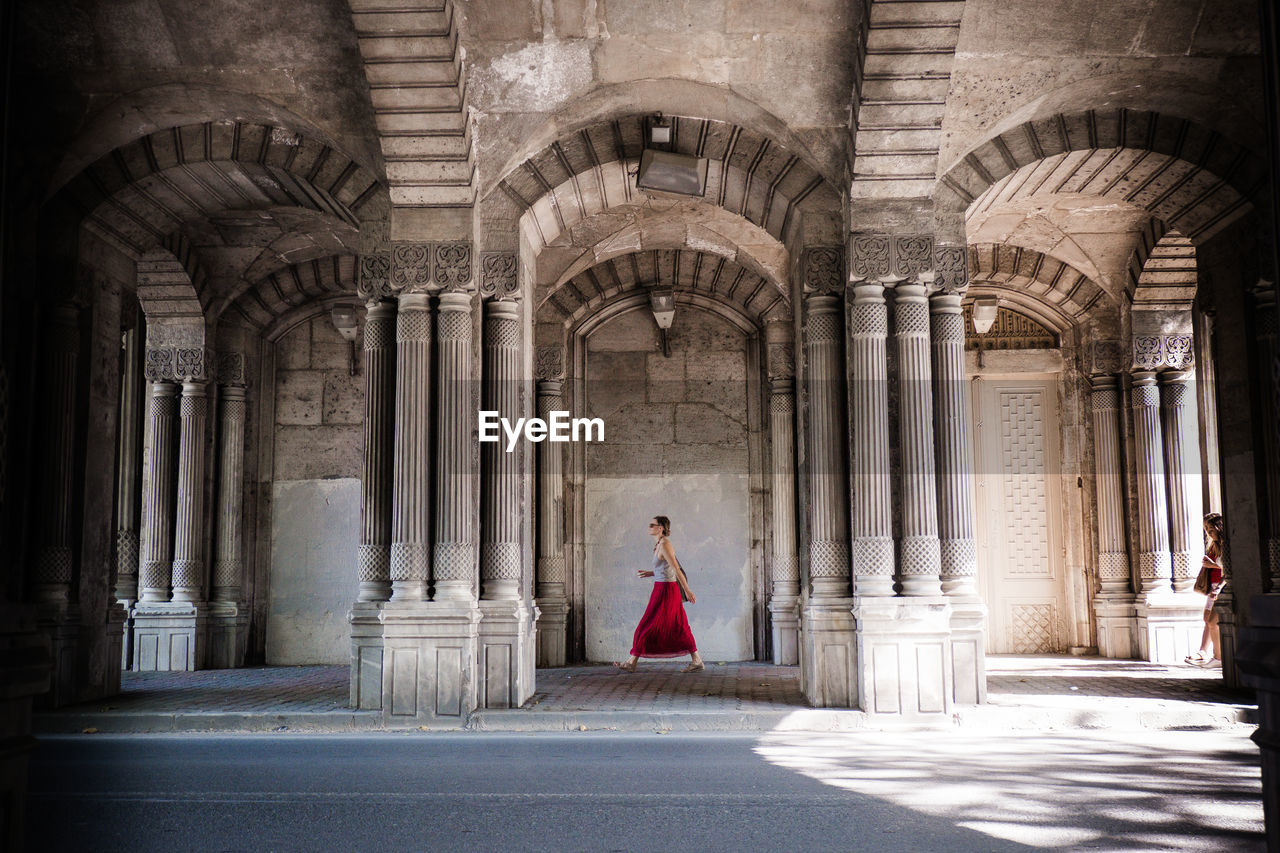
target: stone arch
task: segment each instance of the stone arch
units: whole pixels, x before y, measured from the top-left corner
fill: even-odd
[[[561,137],[508,171],[493,191],[502,198],[490,197],[491,207],[502,208],[500,215],[521,222],[526,235],[537,250],[556,241],[565,230],[589,217],[619,205],[632,204],[652,196],[636,188],[629,170],[643,149],[644,120],[648,114],[630,114],[603,121]],[[801,156],[765,134],[726,122],[683,116],[671,116],[673,128],[672,150],[709,159],[706,199],[762,228],[781,243],[798,226],[801,212],[838,210],[840,197],[834,186]]]
[[[1139,274],[1133,294],[1133,309],[1141,310],[1189,311],[1194,303],[1198,287],[1198,271],[1195,245],[1189,238],[1176,231],[1171,231],[1160,238],[1147,256]]]
[[[1059,335],[1073,327],[1101,317],[1114,315],[1117,307],[1115,299],[1078,267],[1029,248],[1006,244],[977,244],[969,247],[970,295],[996,295],[1019,306],[1035,320]]]
[[[137,261],[137,296],[140,307],[149,324],[158,322],[204,326],[204,309],[199,297],[206,278],[188,241],[181,235],[173,235],[161,244],[142,254]]]
[[[297,313],[318,302],[352,300],[356,299],[356,257],[353,253],[314,259],[275,270],[246,287],[228,306],[225,316],[239,321],[253,328],[267,331],[277,328],[283,317],[302,317]]]

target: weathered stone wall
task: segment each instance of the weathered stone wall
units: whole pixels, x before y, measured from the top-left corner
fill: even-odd
[[[274,466],[266,652],[267,664],[347,663],[349,655],[346,614],[357,593],[355,552],[359,537],[359,505],[364,395],[363,375],[349,376],[350,345],[340,337],[325,314],[299,325],[276,342]]]
[[[723,318],[682,305],[670,333],[671,357],[663,356],[654,319],[647,309],[622,314],[597,329],[587,340],[585,413],[605,419],[605,443],[586,445],[585,582],[586,657],[590,660],[615,660],[629,651],[634,629],[652,590],[651,581],[636,579],[635,570],[652,566],[652,544],[645,525],[658,513],[672,518],[672,539],[699,603],[685,606],[698,647],[707,660],[740,660],[753,658],[751,532],[748,472],[747,336]]]

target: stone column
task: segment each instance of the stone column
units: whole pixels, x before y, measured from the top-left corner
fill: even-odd
[[[472,337],[471,294],[465,291],[443,293],[440,298],[438,320],[438,368],[435,536],[433,562],[434,600],[475,601],[475,550],[472,535],[472,448],[477,417],[472,394]]]
[[[1194,392],[1189,373],[1165,372],[1160,375],[1163,410],[1164,444],[1169,504],[1171,571],[1174,592],[1191,592],[1203,552],[1199,440],[1194,405]]]
[[[144,517],[140,547],[139,571],[141,591],[140,600],[144,602],[167,602],[170,597],[172,564],[174,495],[173,490],[173,473],[179,386],[171,381],[152,381],[147,427],[149,461],[143,487]]]
[[[1171,591],[1171,568],[1169,551],[1168,512],[1159,391],[1155,372],[1140,371],[1133,374],[1133,407],[1137,475],[1136,479],[1140,559],[1140,591],[1145,594]]]
[[[482,446],[483,482],[482,548],[481,555],[481,598],[488,600],[514,600],[520,597],[521,558],[520,535],[520,491],[519,462],[522,449],[506,452],[505,442],[492,442]],[[484,375],[484,407],[512,420],[520,416],[520,339],[518,303],[509,301],[489,301],[485,303],[484,348],[486,361]]]
[[[1260,393],[1259,422],[1261,426],[1264,476],[1267,497],[1266,536],[1266,556],[1269,581],[1266,587],[1271,594],[1280,594],[1280,355],[1277,344],[1277,311],[1276,290],[1272,283],[1264,280],[1254,289]]]
[[[183,382],[180,403],[180,426],[173,568],[173,602],[198,602],[204,598],[203,516],[207,402],[205,383],[197,381]]]
[[[796,497],[795,488],[796,458],[794,440],[795,399],[793,346],[789,323],[770,323],[765,330],[768,341],[768,370],[771,384],[770,407],[770,436],[772,452],[771,504],[772,532],[772,586],[770,604],[772,627],[773,663],[780,665],[794,665],[799,663],[799,572],[795,518]]]
[[[883,283],[869,278],[855,286],[851,313],[851,341],[852,391],[854,494],[852,546],[854,596],[892,596],[894,592],[894,548],[892,524],[892,484],[890,471],[887,349],[888,315]]]
[[[1131,590],[1124,511],[1123,464],[1120,423],[1121,398],[1116,377],[1111,374],[1095,374],[1092,379],[1091,405],[1093,417],[1093,435],[1097,513],[1099,593],[1094,603],[1098,627],[1099,652],[1103,657],[1127,659],[1135,653],[1133,594]]]
[[[120,397],[120,414],[117,465],[116,516],[116,598],[128,607],[138,596],[138,561],[139,543],[138,532],[140,461],[140,411],[143,400],[141,361],[142,331],[139,324],[123,333]]]
[[[396,306],[394,302],[376,300],[369,302],[364,330],[365,411],[364,428],[364,453],[361,489],[361,537],[358,553],[359,601],[387,601],[391,593],[390,556],[392,537],[392,507],[393,447],[395,439],[394,399],[396,376]]]
[[[974,470],[970,403],[964,365],[965,334],[960,292],[945,289],[930,297],[937,462],[937,503],[942,590],[951,601],[950,640],[955,701],[967,705],[986,701],[985,650],[985,623],[986,609],[977,591],[973,488]]]
[[[243,663],[247,637],[248,613],[240,608],[243,569],[243,532],[244,456],[246,405],[246,390],[240,385],[223,384],[219,396],[220,417],[219,430],[218,481],[212,578],[210,664],[212,668],[235,668]]]
[[[73,576],[73,494],[77,364],[79,352],[79,334],[77,311],[73,306],[59,305],[54,308],[45,328],[46,340],[43,350],[42,386],[39,394],[43,409],[40,424],[42,455],[37,478],[40,483],[39,526],[41,539],[36,561],[35,596],[38,601],[53,608],[65,617],[65,612],[72,603],[71,588]]]
[[[850,594],[850,570],[848,492],[845,473],[844,408],[842,389],[841,327],[839,298],[828,295],[810,295],[804,303],[808,321],[805,343],[809,393],[810,489],[810,584],[813,598],[847,598]]]
[[[936,595],[940,592],[940,549],[938,537],[937,502],[934,455],[928,302],[923,284],[905,281],[897,285],[895,296],[895,323],[899,376],[899,421],[902,468],[902,536],[901,583],[903,596]]]
[[[537,665],[549,667],[566,665],[568,654],[567,617],[570,609],[566,591],[566,564],[564,556],[564,530],[565,520],[562,443],[543,441],[537,445],[538,525],[536,583],[536,602],[540,612],[537,625]],[[562,391],[563,367],[563,350],[558,347],[538,348],[535,366],[538,417],[548,419],[552,411],[564,410]]]
[[[396,330],[397,349],[395,363],[396,374],[393,489],[390,561],[392,599],[396,601],[422,601],[426,599],[428,576],[429,511],[431,494],[430,389],[432,326],[428,293],[407,293],[400,296]]]

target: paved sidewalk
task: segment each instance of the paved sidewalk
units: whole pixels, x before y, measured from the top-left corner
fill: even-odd
[[[623,673],[606,664],[538,670],[536,695],[520,710],[479,710],[467,720],[433,722],[429,728],[520,731],[625,730],[848,730],[894,726],[897,722],[855,711],[807,709],[800,691],[798,668],[758,663],[711,663],[696,675],[678,672],[685,662],[642,662],[638,673]],[[1251,692],[1225,689],[1218,670],[1069,656],[987,657],[989,701],[985,706],[958,708],[950,718],[935,721],[933,725],[999,729],[1142,728],[1223,728],[1249,724],[1256,709]],[[346,731],[390,728],[378,713],[348,709],[348,668],[342,665],[211,670],[192,673],[124,673],[122,695],[37,716],[38,732],[114,731]]]

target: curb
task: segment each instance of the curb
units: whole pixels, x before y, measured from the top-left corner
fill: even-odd
[[[671,732],[833,732],[921,730],[926,731],[1046,731],[1116,729],[1183,730],[1228,729],[1257,725],[1257,710],[1251,707],[1171,703],[1144,709],[1057,708],[991,705],[962,708],[947,716],[905,718],[878,716],[857,710],[817,709],[751,713],[711,713],[683,712],[479,710],[465,720],[429,719],[385,720],[378,711],[286,712],[165,712],[51,712],[34,716],[36,734],[157,733],[332,733],[389,732],[561,733],[595,731],[666,733]]]

